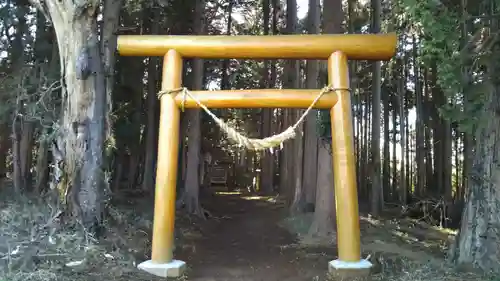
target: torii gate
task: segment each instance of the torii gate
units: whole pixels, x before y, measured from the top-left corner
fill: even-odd
[[[200,103],[210,108],[306,108],[312,104],[316,109],[331,109],[332,147],[337,229],[338,259],[329,262],[330,273],[366,274],[372,266],[370,262],[361,258],[358,201],[356,183],[351,104],[349,88],[348,59],[361,60],[389,60],[396,53],[397,37],[395,33],[383,34],[290,35],[258,36],[200,36],[132,35],[118,36],[118,52],[124,56],[164,56],[161,92],[169,92],[182,87],[183,58],[222,59],[308,59],[328,60],[328,80],[334,91],[321,96],[314,105],[319,89],[280,89],[203,91],[192,91],[188,97],[178,94],[169,94],[161,95],[161,107],[159,137],[151,260],[139,264],[139,268],[157,276],[166,277],[177,277],[182,275],[186,266],[185,262],[173,259],[175,208],[179,137],[180,107],[191,108],[199,108]]]

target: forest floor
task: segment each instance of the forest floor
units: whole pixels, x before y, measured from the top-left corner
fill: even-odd
[[[276,281],[318,281],[327,280],[327,262],[336,258],[336,246],[317,246],[306,243],[307,231],[312,219],[311,213],[288,219],[283,204],[275,198],[253,196],[249,194],[220,192],[203,195],[204,207],[213,215],[207,220],[183,216],[177,216],[175,257],[188,263],[188,271],[180,280],[207,281]],[[0,189],[0,274],[0,281],[113,280],[123,281],[142,280],[164,280],[147,274],[136,269],[137,264],[147,259],[151,248],[150,238],[152,222],[152,208],[151,199],[133,199],[130,195],[114,201],[106,222],[108,229],[104,237],[97,241],[89,237],[83,238],[70,229],[61,229],[54,218],[54,211],[45,203],[41,203],[36,200],[7,195]],[[436,228],[411,220],[375,220],[362,216],[361,221],[363,257],[368,258],[374,265],[373,280],[427,281],[494,280],[481,274],[459,272],[449,267],[444,260],[446,246],[452,232]]]

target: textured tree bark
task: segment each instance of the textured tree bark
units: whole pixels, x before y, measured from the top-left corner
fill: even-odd
[[[390,138],[389,119],[390,107],[389,102],[390,96],[385,94],[382,98],[383,106],[383,131],[384,139],[383,148],[382,171],[382,184],[381,188],[383,195],[384,200],[388,200],[390,198],[388,197],[389,193],[391,184],[390,183],[391,172],[390,157]]]
[[[147,116],[147,127],[145,144],[146,148],[144,164],[144,175],[142,184],[142,188],[144,191],[151,192],[154,190],[155,178],[157,147],[159,113],[158,109],[158,103],[159,104],[156,92],[156,88],[158,79],[158,58],[150,57],[148,60],[148,77]],[[153,18],[151,30],[153,34],[158,34],[160,18],[160,9],[153,9]],[[180,176],[178,180],[182,180]],[[181,167],[178,168],[182,171]]]
[[[32,121],[17,117],[13,124],[12,141],[13,172],[13,177],[14,185],[18,191],[25,191],[29,192],[33,191],[33,186],[31,182],[32,179],[31,170],[33,159],[33,154],[32,154],[34,143],[34,135],[35,125]]]
[[[100,2],[96,0],[80,1],[64,1],[48,0],[41,3],[35,0],[31,1],[50,18],[56,33],[60,59],[63,106],[58,129],[58,137],[53,150],[56,161],[56,174],[53,180],[58,189],[68,195],[71,211],[88,231],[95,233],[102,219],[104,178],[102,169],[104,137],[105,136],[106,94],[105,77],[98,35],[97,20],[97,12]]]
[[[303,167],[302,163],[304,150],[303,139],[303,135],[298,133],[293,142],[293,160],[295,164],[291,170],[292,174],[294,175],[292,180],[294,193],[293,196],[293,200],[290,209],[291,213],[295,214],[299,213],[303,211],[303,190],[302,181],[303,171]],[[303,130],[303,126],[299,126],[300,132],[304,131]],[[294,113],[293,116],[297,116]]]
[[[336,240],[335,231],[335,217],[336,213],[335,206],[335,196],[334,187],[333,168],[331,152],[331,144],[320,139],[318,145],[317,170],[317,175],[315,201],[315,208],[313,221],[309,231],[310,238],[319,243],[330,243]],[[323,8],[324,20],[324,32],[329,34],[340,33],[342,30],[341,24],[343,16],[342,3],[340,0],[335,1],[326,1]],[[326,12],[328,11],[337,11],[335,12]]]
[[[264,195],[269,195],[272,193],[274,182],[273,178],[274,172],[274,155],[269,150],[261,151],[261,157],[260,161],[261,167],[260,177],[259,192]],[[261,127],[260,134],[261,138],[267,137],[272,134],[271,125],[273,114],[272,109],[264,108],[263,107],[261,115]],[[270,31],[270,25],[271,5],[270,0],[262,0],[263,10],[263,29],[264,35],[269,35]],[[261,88],[270,88],[272,85],[272,78],[270,74],[271,66],[271,60],[264,60],[264,67],[262,70],[262,79],[260,85]]]
[[[333,177],[332,158],[330,149],[328,149],[329,143],[319,146],[318,161],[318,183],[316,195],[316,199],[314,217],[313,221],[309,230],[309,237],[313,242],[323,244],[329,244],[336,241],[335,228],[335,195],[333,183]]]
[[[392,132],[392,163],[393,163],[391,171],[392,171],[392,180],[391,184],[387,188],[387,193],[390,193],[391,196],[389,198],[393,201],[397,201],[398,196],[397,195],[397,189],[398,181],[397,183],[398,173],[397,165],[398,161],[396,152],[397,142],[397,110],[394,106],[392,114],[392,121],[394,130]],[[385,200],[384,194],[381,198],[381,207],[383,210]],[[383,186],[382,190],[385,195],[386,190]]]
[[[189,123],[188,136],[188,143],[187,160],[186,175],[184,194],[183,192],[182,200],[186,207],[188,213],[198,215],[196,216],[204,217],[204,212],[199,202],[200,177],[199,174],[201,143],[201,114],[200,109],[190,109],[188,112]],[[203,89],[204,65],[204,61],[200,59],[195,59],[193,62],[193,89]],[[204,29],[204,16],[205,0],[197,0],[195,6],[195,19],[194,30],[196,34],[202,34]]]
[[[371,195],[371,211],[372,215],[376,216],[380,215],[383,197],[382,191],[381,180],[380,142],[380,132],[381,122],[380,118],[381,104],[381,61],[377,61],[373,63],[373,95],[372,104],[373,108],[372,115],[372,140],[371,152],[372,156],[371,169],[371,178],[372,182]],[[381,0],[372,0],[373,20],[372,32],[376,33],[380,32],[381,16]]]
[[[39,143],[37,152],[36,177],[34,191],[36,194],[40,194],[46,190],[48,186],[49,176],[49,143],[47,139],[42,139]],[[49,130],[44,129],[41,133],[43,135],[47,135]]]
[[[29,192],[33,191],[32,179],[32,175],[31,170],[33,162],[33,156],[35,125],[32,121],[25,120],[21,123],[22,129],[21,136],[19,146],[19,162],[21,170],[20,172],[25,190]]]
[[[318,147],[317,124],[317,110],[312,110],[307,116],[304,127],[304,140],[305,144],[303,158],[303,179],[302,187],[305,205],[309,205],[311,206],[315,204],[316,194]],[[309,0],[308,21],[308,27],[307,29],[309,34],[316,34],[320,32],[320,27],[321,5],[319,0]],[[314,60],[309,60],[307,63],[306,88],[313,89],[318,88],[319,70],[319,62]]]
[[[8,124],[3,123],[1,124],[0,125],[0,179],[4,178],[6,176],[7,168],[7,157],[9,148],[11,143],[9,140],[9,129],[7,125]]]
[[[18,122],[14,122],[13,124],[11,137],[12,143],[12,165],[13,167],[12,172],[12,176],[13,184],[17,192],[23,191],[25,187],[21,171],[20,148],[20,131]]]
[[[283,167],[283,176],[280,172],[281,179],[281,190],[287,190],[287,195],[289,195],[290,209],[293,212],[301,210],[300,201],[301,203],[302,193],[303,147],[303,140],[302,136],[303,132],[303,126],[299,126],[296,137],[293,141],[286,143],[282,152],[283,156],[281,164]],[[295,60],[287,61],[286,68],[284,72],[285,76],[285,80],[287,88],[299,88],[299,63]],[[286,10],[287,24],[287,32],[290,34],[297,33],[297,4],[296,0],[287,0]],[[295,116],[300,115],[303,110],[297,109],[285,109],[284,116],[284,127],[286,128],[295,121]]]
[[[407,182],[406,173],[406,165],[407,159],[405,154],[406,148],[406,137],[407,139],[405,128],[406,124],[405,111],[405,84],[406,78],[404,75],[398,79],[398,85],[399,107],[399,111],[400,127],[399,125],[400,133],[400,146],[401,156],[399,168],[400,175],[399,184],[399,200],[403,205],[407,204],[407,195],[408,186]],[[403,63],[399,60],[398,67],[400,73],[404,73],[404,69]]]
[[[416,135],[415,139],[416,145],[416,163],[411,163],[416,166],[416,187],[414,193],[417,197],[423,195],[424,190],[425,186],[426,176],[425,165],[424,144],[424,126],[423,115],[424,117],[423,108],[423,94],[421,82],[420,77],[420,69],[419,65],[415,63],[413,68],[414,73],[416,102]],[[418,52],[418,46],[415,36],[413,39],[413,62],[417,62]]]
[[[492,117],[486,127],[477,136],[473,159],[473,164],[471,172],[468,176],[468,187],[467,201],[462,214],[462,219],[461,226],[452,255],[453,261],[460,265],[478,267],[485,270],[499,271],[498,265],[500,262],[500,245],[499,241],[500,225],[500,168],[498,164],[500,152],[500,132],[498,129],[500,125],[500,119],[496,113],[500,108],[500,100],[495,96],[489,111]]]
[[[23,172],[25,168],[26,161],[23,159],[26,154],[26,152],[22,150],[22,142],[26,143],[25,135],[30,135],[29,131],[32,127],[26,126],[25,128],[24,124],[29,121],[24,118],[25,109],[24,102],[25,101],[18,98],[15,105],[16,107],[13,116],[11,142],[12,140],[13,176],[14,187],[19,191],[24,191],[28,188],[26,179]],[[22,39],[24,35],[29,36],[27,21],[26,15],[27,16],[29,9],[29,3],[25,1],[20,1],[15,11],[15,16],[18,22],[11,27],[17,30],[12,41],[12,47],[9,56],[13,64],[13,70],[18,72],[20,75],[24,75],[24,71],[25,55],[23,50],[25,49],[25,40]]]
[[[140,58],[132,57],[124,57],[120,59],[120,66],[129,66],[120,71],[121,77],[120,83],[123,87],[125,89],[116,94],[121,96],[127,100],[132,111],[128,119],[128,125],[126,126],[127,136],[126,138],[122,138],[116,142],[121,144],[126,147],[127,155],[127,162],[124,166],[125,175],[127,179],[127,189],[132,190],[137,186],[138,180],[141,174],[142,165],[140,165],[141,158],[143,154],[141,148],[141,126],[143,107],[143,98],[142,94],[144,89],[143,84],[143,77],[145,70],[145,65]]]
[[[500,117],[500,102],[499,87],[497,75],[500,69],[495,63],[499,59],[500,49],[497,47],[492,49],[492,54],[485,68],[488,72],[483,83],[491,90],[485,100],[483,114],[478,118],[482,121],[474,135],[475,139],[474,148],[471,152],[472,167],[467,175],[467,188],[466,203],[462,215],[461,227],[450,255],[454,262],[462,266],[479,268],[486,271],[500,273],[500,241],[500,167],[498,163],[500,159]]]
[[[112,96],[114,85],[114,78],[116,57],[115,52],[117,45],[117,39],[115,31],[116,31],[119,23],[120,14],[120,10],[122,6],[123,0],[104,0],[102,15],[104,22],[103,20],[102,32],[101,49],[103,53],[103,64],[105,76],[107,102],[108,112],[112,112]],[[106,124],[105,131],[107,139],[111,137],[111,122],[108,115],[106,115]]]

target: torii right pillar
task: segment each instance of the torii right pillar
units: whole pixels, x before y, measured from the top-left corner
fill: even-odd
[[[341,52],[335,52],[328,59],[328,75],[329,83],[336,91],[338,100],[331,110],[332,151],[336,210],[337,229],[338,259],[329,262],[329,274],[341,277],[369,277],[372,265],[369,261],[361,258],[360,241],[360,229],[358,203],[355,165],[354,141],[354,137],[352,125],[352,117],[351,98],[347,56]]]

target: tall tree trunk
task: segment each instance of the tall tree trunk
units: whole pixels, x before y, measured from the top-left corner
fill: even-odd
[[[20,170],[24,189],[29,192],[33,191],[32,176],[31,169],[33,165],[33,154],[35,141],[34,137],[35,131],[35,123],[30,120],[24,120],[21,124],[21,131],[22,133],[19,145],[19,152],[20,160],[19,158]]]
[[[123,0],[104,0],[103,3],[102,17],[103,21],[101,29],[101,38],[100,42],[103,61],[103,67],[105,78],[107,109],[105,116],[104,138],[104,142],[111,141],[112,137],[112,123],[109,112],[110,114],[112,112],[113,100],[113,92],[115,85],[115,69],[117,40],[116,33],[120,17],[120,9],[122,8]],[[109,164],[113,163],[111,157],[112,157],[111,150],[107,150],[105,145],[103,153],[103,169],[105,169],[105,173],[109,173],[113,167]],[[105,179],[103,181],[105,191],[110,190],[109,181]]]
[[[319,145],[318,162],[318,175],[316,191],[316,196],[314,218],[308,233],[312,237],[320,241],[330,242],[336,238],[332,235],[335,233],[335,198],[333,172],[332,166],[331,143],[326,142]],[[331,1],[324,1],[323,13],[324,17],[324,32],[328,34],[335,34],[342,33],[342,25],[343,13],[341,0]],[[323,140],[318,141],[323,142]]]
[[[299,204],[302,194],[301,190],[302,176],[302,133],[303,126],[300,126],[295,139],[284,144],[284,148],[281,154],[280,165],[281,165],[280,176],[280,191],[285,193],[289,202],[291,202],[290,208],[295,211],[300,210]],[[297,60],[287,60],[284,71],[284,86],[288,88],[299,88],[299,65]],[[286,34],[292,34],[297,33],[297,4],[296,0],[287,0],[286,5]],[[293,122],[295,115],[301,114],[301,110],[295,109],[284,109],[283,117],[284,121],[283,125],[284,129],[288,128]],[[300,175],[296,175],[294,171],[295,166],[300,166]],[[295,150],[295,144],[297,142],[301,143],[296,148],[300,148],[300,152]],[[297,180],[299,181],[299,185],[294,185]],[[294,189],[298,186],[298,190]],[[299,197],[295,197],[296,193]]]
[[[127,69],[122,71],[124,77],[123,84],[127,85],[130,90],[127,94],[129,95],[128,102],[130,103],[131,115],[127,117],[129,122],[130,122],[126,129],[128,137],[125,141],[128,148],[129,153],[127,169],[127,189],[131,190],[134,189],[137,184],[137,179],[140,173],[140,157],[142,153],[141,146],[141,128],[143,101],[142,95],[143,91],[143,85],[142,81],[144,76],[145,66],[141,58],[133,57],[122,58],[122,60],[131,62],[123,65],[130,65]]]
[[[41,70],[41,74],[46,76],[51,82],[56,77],[58,77],[57,65],[58,61],[55,54],[57,53],[57,45],[53,42],[52,38],[54,34],[52,27],[47,26],[47,22],[44,15],[39,11],[37,11],[36,22],[36,35],[34,47],[34,51],[36,55],[36,62],[39,66]],[[49,156],[49,146],[50,142],[47,136],[52,133],[52,129],[44,127],[39,130],[37,154],[36,160],[37,160],[35,169],[36,173],[35,185],[33,189],[37,195],[46,191],[48,187],[50,177],[49,172],[49,166],[51,163]],[[55,116],[51,116],[52,112],[44,112],[42,117],[46,120],[50,120]],[[52,95],[58,95],[60,92],[57,92]]]
[[[284,153],[286,156],[285,164],[287,171],[288,179],[287,183],[289,189],[293,191],[292,202],[290,209],[292,213],[296,213],[302,210],[303,196],[302,178],[303,168],[303,124],[297,130],[297,134],[295,139],[291,143],[287,144],[288,150]],[[289,60],[287,63],[287,68],[285,72],[286,78],[286,85],[290,88],[299,88],[300,86],[299,62],[296,60]],[[287,32],[291,34],[298,32],[297,11],[297,0],[287,0]],[[300,116],[303,111],[299,109],[287,110],[285,111],[288,118],[287,125],[291,124],[294,120],[296,116]]]
[[[31,154],[27,154],[31,151],[32,147],[26,148],[28,144],[28,138],[32,136],[34,127],[29,118],[26,113],[25,102],[31,102],[24,97],[20,91],[16,100],[15,111],[13,115],[12,130],[12,153],[13,175],[13,181],[15,188],[19,191],[25,191],[31,186],[28,181],[26,171],[27,161],[31,160]],[[14,14],[17,22],[13,27],[15,31],[9,56],[12,64],[12,68],[15,73],[20,76],[20,79],[24,79],[25,71],[25,40],[22,39],[29,34],[26,16],[27,17],[29,10],[29,3],[25,1],[17,1]],[[22,149],[29,149],[27,151]]]
[[[102,218],[103,204],[103,188],[104,182],[102,170],[104,137],[105,133],[106,99],[105,75],[103,67],[97,27],[97,11],[99,7],[99,1],[87,1],[81,7],[70,1],[59,1],[52,0],[44,2],[44,7],[40,7],[40,1],[32,3],[47,12],[51,19],[57,36],[61,65],[61,77],[63,106],[59,133],[54,158],[61,160],[56,163],[56,170],[63,171],[64,180],[58,177],[54,178],[56,185],[69,194],[71,207],[83,226],[90,232],[96,232]]]
[[[397,124],[397,114],[398,116],[397,98],[395,95],[391,95],[392,103],[393,107],[392,116],[392,122],[393,126],[392,135],[392,151],[391,155],[392,159],[392,179],[390,188],[388,188],[388,193],[390,190],[391,196],[391,200],[397,200],[397,195],[398,177],[397,179],[398,171],[397,146],[397,131],[398,133]]]
[[[156,172],[156,163],[157,147],[159,111],[158,110],[158,99],[156,93],[158,77],[158,58],[154,57],[150,57],[148,60],[147,77],[148,82],[147,89],[148,93],[147,100],[147,118],[146,133],[145,146],[144,175],[142,185],[142,190],[145,191],[152,192],[154,188]],[[152,9],[151,32],[153,34],[158,34],[160,23],[160,8],[153,5]],[[183,170],[180,166],[178,170]],[[180,142],[181,146],[184,143]]]
[[[6,121],[2,120],[1,122],[0,120],[0,179],[2,179],[6,176],[7,168],[7,157],[11,142],[9,140],[9,127]]]
[[[224,59],[222,65],[221,83],[220,88],[222,90],[226,90],[231,88],[230,75],[230,65],[231,59]],[[230,36],[231,34],[233,19],[232,17],[233,13],[233,7],[235,3],[235,0],[229,0],[227,8],[227,16],[226,35]],[[219,127],[215,127],[214,130],[215,130],[214,135],[218,139],[221,133]],[[226,118],[227,113],[227,109],[220,109],[220,113],[222,118]],[[237,166],[232,166],[235,167]]]
[[[37,157],[36,172],[36,177],[34,191],[36,194],[40,194],[46,190],[48,186],[49,176],[49,143],[46,138],[42,137],[38,145]],[[48,130],[46,128],[40,132],[44,136],[48,134]]]
[[[331,149],[327,146],[331,145],[327,143],[319,145],[318,158],[318,183],[316,195],[316,203],[313,221],[308,232],[308,238],[312,240],[311,242],[322,244],[329,244],[335,241],[335,195],[333,183],[333,176]]]
[[[185,203],[188,213],[203,217],[204,217],[204,213],[199,202],[199,198],[200,178],[199,173],[201,145],[201,113],[200,109],[190,109],[188,112],[189,123],[188,136],[188,142],[187,163],[186,174],[189,175],[186,179],[184,192],[182,200]],[[192,85],[193,89],[203,89],[204,65],[204,61],[200,59],[193,59],[193,68]],[[195,18],[193,31],[194,30],[195,34],[202,34],[204,29],[204,20],[205,0],[198,0],[195,5],[194,20]]]
[[[431,90],[431,86],[429,82],[429,72],[427,69],[423,69],[423,81],[422,94],[423,106],[422,117],[424,128],[424,147],[425,171],[425,178],[426,180],[424,185],[426,189],[424,194],[428,194],[430,188],[434,185],[433,180],[434,171],[433,167],[433,151],[436,156],[436,152],[431,144],[432,135],[431,132],[432,125],[431,118],[433,111]]]
[[[462,191],[463,193],[461,197],[464,198],[464,197],[467,191],[468,193],[470,178],[470,174],[472,166],[472,154],[473,142],[473,138],[470,133],[464,133],[463,152],[463,157],[462,180]]]
[[[459,131],[456,122],[452,129],[452,137],[453,135],[452,144],[452,148],[453,162],[455,167],[454,172],[455,170],[454,178],[452,181],[452,185],[455,189],[455,193],[453,194],[453,198],[454,204],[459,201],[462,193],[461,189],[461,176],[462,164],[459,158],[463,155],[461,151],[461,135]]]
[[[411,140],[409,118],[409,104],[410,104],[409,100],[405,100],[404,107],[404,124],[406,124],[404,129],[405,139],[405,148],[404,152],[405,164],[405,172],[406,176],[405,181],[407,188],[403,193],[402,197],[404,204],[408,204],[408,195],[410,194],[410,190],[413,186],[411,176],[412,176],[411,171],[411,164],[414,161],[409,157],[411,156],[410,149],[411,151],[410,140]],[[401,84],[402,93],[406,93],[405,86],[408,80],[410,67],[408,61],[410,60],[407,58],[403,58],[402,65],[404,73],[404,79],[401,81],[402,85]]]
[[[304,150],[303,177],[303,189],[304,201],[306,205],[314,205],[316,200],[315,200],[317,176],[318,137],[317,134],[317,110],[312,110],[308,115],[305,122],[304,136],[305,144]],[[307,29],[309,34],[316,34],[320,32],[320,24],[321,8],[319,0],[309,0],[308,23]],[[315,60],[309,60],[307,63],[306,88],[311,89],[318,88],[319,70],[319,62]]]
[[[229,69],[230,59],[225,59],[223,62],[222,69],[221,86],[221,90],[230,89],[229,74]],[[228,6],[227,9],[227,18],[226,35],[230,36],[231,35],[232,23],[232,14],[233,10],[234,0],[229,0]]]
[[[364,194],[370,194],[369,190],[371,186],[370,178],[371,166],[370,168],[371,163],[370,150],[371,145],[370,142],[370,137],[371,133],[370,131],[371,117],[372,105],[371,101],[372,95],[365,94],[364,106],[365,106],[363,130],[364,132],[363,136],[363,140],[364,144],[363,143],[364,151],[363,149],[364,157],[364,169],[363,173],[364,177],[364,184],[361,188],[364,190]]]
[[[390,96],[386,94],[382,98],[384,106],[383,109],[384,110],[383,115],[384,132],[383,155],[383,159],[382,164],[383,162],[382,177],[382,185],[381,190],[383,190],[384,200],[390,199],[388,198],[390,187],[390,173],[391,169],[390,160],[390,131],[389,126],[390,108],[389,104]]]
[[[415,192],[417,196],[422,196],[424,191],[425,185],[425,174],[424,149],[424,135],[423,112],[422,89],[420,81],[420,71],[418,62],[418,56],[416,36],[413,36],[413,56],[414,68],[415,84],[416,106],[416,138],[415,136],[416,144],[416,168],[417,172],[416,179],[416,183],[417,183]]]
[[[405,111],[405,88],[406,78],[404,68],[404,64],[400,61],[398,61],[397,69],[400,69],[399,73],[403,73],[403,77],[400,77],[397,82],[398,84],[399,107],[400,131],[400,144],[401,158],[399,167],[400,177],[399,189],[400,197],[400,201],[403,205],[407,205],[407,192],[408,188],[406,174],[406,164],[407,160],[406,153],[407,148],[406,143],[407,136],[406,133],[406,126],[409,126],[406,122]]]
[[[450,121],[445,119],[443,122],[443,160],[443,175],[444,207],[444,215],[441,222],[443,227],[449,227],[449,217],[452,213],[453,203],[453,197],[452,174],[452,136],[452,131]]]
[[[476,135],[476,143],[473,158],[473,165],[468,183],[467,200],[462,216],[461,228],[456,239],[456,249],[452,256],[453,260],[459,264],[475,266],[487,270],[499,271],[500,255],[500,246],[498,234],[500,230],[500,169],[497,163],[500,152],[500,118],[497,113],[500,109],[500,96],[496,93],[500,90],[497,86],[495,90],[490,94],[485,113],[487,121],[481,125],[481,129]]]
[[[483,100],[483,107],[477,120],[481,121],[473,135],[466,134],[464,146],[464,171],[466,165],[473,164],[467,168],[468,172],[466,182],[467,201],[462,214],[461,227],[456,238],[455,251],[451,253],[452,260],[461,265],[469,265],[499,274],[500,252],[500,168],[498,164],[500,152],[500,116],[497,112],[500,112],[500,83],[498,77],[500,70],[497,63],[500,58],[500,49],[497,43],[489,51],[489,57],[484,57],[485,63],[481,66],[486,70],[482,77],[475,78],[482,80],[482,87],[489,90]],[[472,75],[469,62],[463,64],[462,72],[469,82],[465,86],[464,96],[474,95],[469,84],[474,80],[466,75]],[[490,36],[494,37],[498,30],[498,21],[492,14],[498,11],[492,2],[487,16],[491,18]],[[463,26],[461,31],[467,35],[467,26],[464,18],[468,18],[467,7],[468,1],[462,1]],[[468,108],[470,100],[466,98],[464,103]]]
[[[262,152],[261,167],[260,192],[263,194],[272,194],[273,189],[274,162],[273,164],[274,156],[271,150],[266,150]],[[270,136],[272,134],[271,127],[273,116],[273,109],[267,109],[262,109],[261,122],[261,129],[260,133],[262,138]],[[263,0],[263,23],[264,35],[269,35],[270,27],[270,15],[271,11],[270,6],[270,0]],[[267,60],[264,62],[263,77],[261,83],[261,88],[269,88],[271,85],[271,78],[269,74],[270,66],[271,61]]]
[[[376,61],[373,65],[373,98],[372,102],[373,108],[372,117],[373,115],[372,124],[372,143],[371,152],[372,156],[371,173],[372,186],[371,201],[371,214],[375,216],[380,216],[382,195],[381,182],[380,144],[380,136],[381,118],[380,114],[381,100],[381,61]],[[372,29],[372,33],[380,33],[381,15],[381,0],[372,0],[372,8],[373,14],[372,18],[373,22]]]

